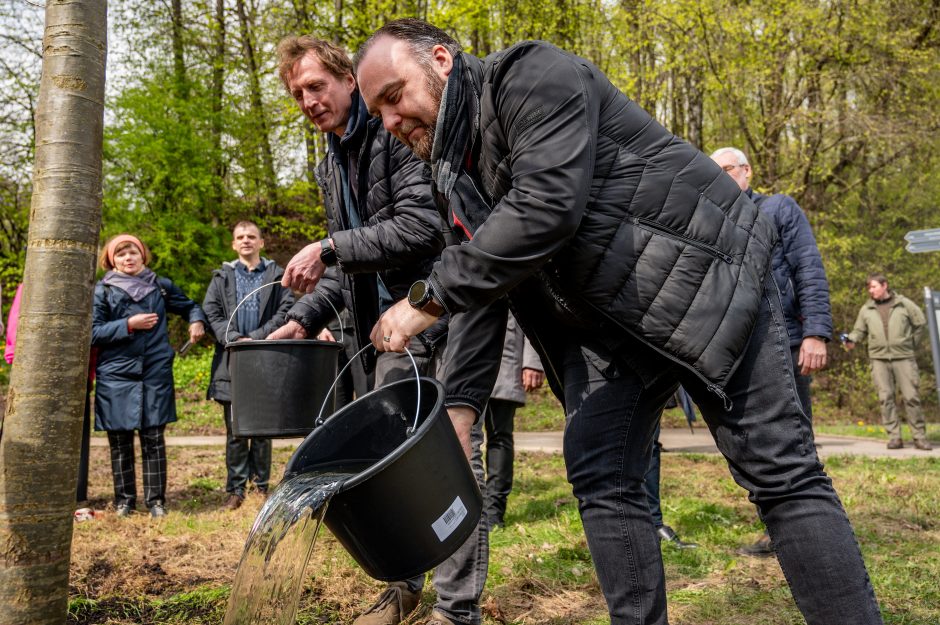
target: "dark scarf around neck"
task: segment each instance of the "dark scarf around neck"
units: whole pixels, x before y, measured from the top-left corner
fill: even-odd
[[[454,64],[443,93],[435,133],[431,163],[432,187],[440,209],[455,231],[471,240],[477,229],[485,222],[492,210],[491,202],[483,196],[467,169],[469,152],[479,128],[480,110],[480,95],[470,69],[462,54],[454,56]]]
[[[436,190],[446,198],[450,198],[458,179],[463,172],[466,155],[472,137],[476,134],[479,124],[479,94],[462,53],[457,53],[453,59],[453,65],[442,95],[431,156],[431,171]]]
[[[357,88],[351,95],[351,103],[346,127],[343,136],[339,137],[335,134],[331,132],[327,134],[327,141],[330,148],[333,152],[338,152],[340,148],[348,149],[360,141],[367,124],[370,118],[365,104]]]

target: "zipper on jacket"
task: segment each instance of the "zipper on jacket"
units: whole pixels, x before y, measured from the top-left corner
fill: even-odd
[[[632,330],[627,328],[597,306],[588,302],[588,305],[609,321],[642,344],[671,361],[682,367],[691,373],[705,384],[706,390],[717,396],[723,403],[723,407],[726,412],[730,412],[733,408],[734,404],[730,397],[726,394],[722,386],[716,384],[700,372],[692,365],[682,360],[663,349],[651,343]],[[735,368],[740,362],[740,360],[736,362]]]
[[[728,264],[733,264],[733,257],[714,246],[681,234],[652,220],[646,218],[631,216],[630,221],[639,227],[673,239],[678,240],[704,251]]]

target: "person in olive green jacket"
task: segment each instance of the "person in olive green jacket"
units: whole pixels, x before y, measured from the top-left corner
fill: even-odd
[[[914,445],[917,449],[928,450],[932,448],[926,437],[925,418],[921,407],[918,390],[919,378],[914,349],[926,323],[925,316],[919,307],[906,297],[889,290],[887,278],[881,274],[873,274],[868,277],[867,289],[871,298],[860,310],[852,332],[848,336],[844,346],[851,351],[856,343],[868,338],[868,348],[873,380],[881,405],[883,424],[889,436],[888,449],[897,449],[903,447],[900,424],[895,403],[895,391],[899,389],[904,401],[906,418],[914,436]]]

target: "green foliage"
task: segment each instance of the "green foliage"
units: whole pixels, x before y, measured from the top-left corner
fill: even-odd
[[[173,365],[173,372],[175,385],[179,389],[185,389],[190,392],[195,392],[200,388],[204,394],[210,380],[211,366],[214,351],[212,347],[196,345],[185,356],[175,358]]]
[[[325,155],[324,137],[309,132],[276,75],[274,45],[286,33],[314,33],[353,50],[376,28],[393,17],[424,17],[450,31],[473,54],[484,55],[525,39],[542,38],[591,59],[620,88],[674,132],[708,152],[727,144],[745,149],[754,165],[756,190],[792,194],[804,208],[814,228],[829,276],[836,329],[847,330],[865,298],[859,284],[870,270],[886,271],[896,289],[919,302],[922,286],[937,287],[935,255],[908,255],[901,239],[906,231],[939,226],[940,176],[940,33],[933,4],[910,0],[725,2],[721,0],[625,0],[611,4],[592,0],[503,0],[435,2],[369,0],[353,3],[251,2],[243,25],[230,5],[219,23],[215,3],[204,0],[183,3],[182,27],[174,35],[169,4],[130,0],[114,5],[109,97],[106,116],[103,238],[126,230],[140,235],[154,250],[154,269],[177,282],[194,299],[200,300],[212,269],[231,257],[229,227],[240,218],[255,218],[266,232],[266,254],[283,263],[304,244],[326,233],[322,203],[310,166]],[[0,129],[4,150],[0,150],[0,274],[6,311],[22,270],[28,216],[34,104],[39,55],[26,55],[21,63],[0,63],[0,84],[6,85]],[[832,369],[817,376],[817,388],[836,394],[829,404],[835,410],[871,411],[863,354],[835,355]],[[31,33],[9,31],[3,51],[41,49],[41,28]],[[28,8],[28,19],[8,19],[4,24],[38,24],[39,12]],[[926,345],[918,357],[928,371]],[[11,4],[2,14],[24,12]]]
[[[186,435],[203,435],[225,433],[221,407],[217,402],[205,399],[211,375],[211,366],[214,348],[203,344],[193,347],[185,356],[175,358],[173,367],[178,421],[169,427],[168,434],[179,436]]]

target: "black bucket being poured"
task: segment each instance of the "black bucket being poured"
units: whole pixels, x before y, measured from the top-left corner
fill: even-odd
[[[483,498],[444,405],[444,389],[436,380],[420,377],[387,385],[356,400],[329,417],[304,440],[286,465],[284,480],[303,473],[354,473],[337,490],[327,508],[324,523],[367,574],[381,581],[404,580],[432,569],[449,557],[466,541],[479,522]]]
[[[314,429],[319,407],[327,401],[332,412],[333,398],[331,384],[336,377],[339,353],[343,348],[341,342],[301,339],[297,340],[249,340],[229,342],[225,346],[231,380],[233,435],[239,438],[281,438],[306,436]],[[272,282],[252,291],[235,307],[229,320],[223,340],[227,339],[229,329],[239,307],[258,290],[280,282]]]

